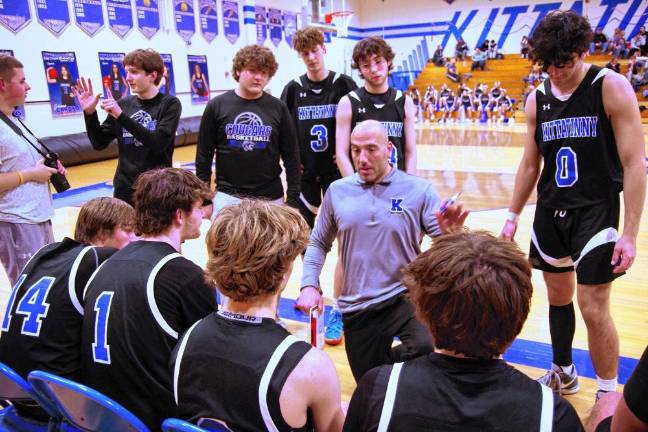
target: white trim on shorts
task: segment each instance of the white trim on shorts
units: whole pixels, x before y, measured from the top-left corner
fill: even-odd
[[[574,263],[574,266],[577,267],[582,258],[595,248],[599,246],[603,245],[607,243],[615,243],[618,237],[618,233],[616,229],[612,227],[604,229],[600,231],[591,238],[590,239],[583,248],[579,257]]]
[[[560,268],[564,268],[574,266],[574,262],[570,256],[559,258],[554,258],[542,251],[539,245],[535,231],[532,228],[531,236],[531,240],[539,254],[545,262],[554,267]]]

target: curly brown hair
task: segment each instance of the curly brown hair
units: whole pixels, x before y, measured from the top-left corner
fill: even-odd
[[[142,235],[147,235],[151,236],[161,234],[171,226],[177,210],[182,210],[190,213],[196,204],[212,198],[212,193],[205,183],[200,180],[196,175],[189,171],[177,168],[163,168],[148,171],[140,175],[135,182],[133,198],[136,216],[136,232]]]
[[[351,65],[353,69],[359,69],[362,61],[366,61],[373,55],[384,58],[387,62],[389,66],[390,71],[393,67],[393,61],[395,55],[390,45],[380,36],[373,36],[362,39],[354,47],[352,55],[352,61]]]
[[[74,239],[80,243],[91,244],[99,240],[103,237],[108,237],[112,236],[115,230],[119,228],[129,231],[134,229],[134,223],[135,213],[133,207],[129,204],[119,199],[111,197],[99,197],[86,202],[81,208],[77,220],[74,233]]]
[[[560,67],[568,65],[573,61],[574,54],[580,55],[588,51],[593,37],[593,33],[588,19],[571,10],[562,11],[558,10],[549,13],[543,18],[535,29],[529,40],[530,49],[529,54],[530,59],[541,62],[544,70],[551,66]]]
[[[244,200],[239,204],[225,207],[221,211],[207,234],[206,240],[209,258],[206,267],[206,275],[226,296],[236,301],[249,301],[275,294],[281,288],[283,279],[296,257],[304,251],[308,242],[309,229],[305,221],[298,211],[287,206],[259,200]]]
[[[499,239],[488,233],[463,231],[438,237],[430,249],[418,256],[404,271],[403,283],[407,286],[419,319],[431,330],[437,348],[450,350],[474,358],[488,359],[502,354],[510,345],[521,330],[529,312],[532,293],[531,270],[524,253],[512,242]]]
[[[133,66],[144,71],[149,74],[157,71],[157,75],[154,81],[154,85],[158,85],[164,73],[164,63],[159,53],[152,49],[137,49],[130,52],[124,57],[123,62],[124,66]]]
[[[309,51],[315,49],[319,45],[324,46],[325,43],[324,38],[322,31],[314,27],[308,27],[298,30],[293,36],[293,47],[296,51],[300,53],[305,51]]]
[[[238,82],[241,71],[245,69],[266,72],[269,78],[272,78],[278,69],[278,63],[277,63],[274,55],[270,49],[256,44],[252,44],[241,48],[235,55],[233,59],[232,73],[235,80]]]

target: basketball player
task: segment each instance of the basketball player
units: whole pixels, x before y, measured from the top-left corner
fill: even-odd
[[[89,140],[95,150],[105,149],[116,137],[119,151],[117,168],[114,178],[114,196],[132,204],[133,184],[140,174],[151,169],[171,166],[176,132],[181,113],[181,105],[179,99],[171,95],[160,93],[158,86],[164,70],[164,65],[161,57],[157,52],[150,49],[136,49],[125,56],[123,61],[127,74],[126,80],[133,95],[117,100],[110,95],[101,102],[101,108],[109,114],[103,123],[99,123],[96,109],[100,95],[94,94],[91,80],[81,77],[74,91],[84,112],[85,124]]]
[[[130,205],[116,198],[104,197],[91,200],[81,207],[75,227],[74,240],[66,237],[60,242],[45,245],[25,266],[9,299],[2,323],[0,342],[0,361],[9,366],[25,379],[32,370],[44,370],[75,381],[81,379],[81,359],[80,344],[83,315],[83,290],[92,273],[117,250],[127,245],[134,237],[132,233],[135,212]],[[28,417],[47,418],[46,413],[34,406],[13,402],[19,412]]]
[[[343,177],[352,175],[355,171],[350,158],[350,135],[352,130],[359,122],[370,119],[380,121],[387,131],[393,150],[390,162],[402,170],[413,175],[416,171],[416,148],[414,128],[416,112],[412,99],[400,91],[389,87],[388,78],[389,72],[393,67],[394,52],[382,37],[372,36],[360,41],[355,45],[352,56],[352,67],[359,70],[365,82],[363,87],[351,92],[340,100],[336,116],[337,121],[336,140],[336,161]]]
[[[202,269],[181,255],[181,244],[186,240],[199,237],[203,214],[200,206],[212,194],[194,174],[183,169],[166,168],[148,171],[139,176],[134,191],[136,231],[142,234],[140,239],[116,253],[98,269],[86,287],[84,295],[85,304],[82,331],[82,368],[83,382],[122,404],[137,416],[150,428],[158,430],[164,418],[176,416],[168,365],[170,355],[181,334],[197,321],[216,309],[214,288],[205,281]]]
[[[583,431],[582,425],[574,408],[564,399],[507,364],[501,357],[519,333],[528,315],[532,294],[531,269],[523,253],[514,245],[484,232],[462,232],[442,236],[405,268],[403,281],[409,292],[419,318],[433,335],[436,345],[435,353],[389,366],[377,367],[365,374],[354,393],[343,430],[351,432],[376,431],[515,431],[566,432]]]
[[[171,368],[174,377],[173,388],[180,416],[194,422],[203,417],[218,419],[233,431],[313,431],[340,431],[344,420],[340,402],[339,380],[332,361],[325,353],[294,337],[275,320],[279,298],[290,276],[294,261],[307,245],[308,227],[298,212],[291,208],[257,200],[244,200],[241,205],[224,207],[207,235],[208,260],[207,274],[229,299],[223,308],[199,321],[186,332],[172,355]]]
[[[282,92],[281,99],[288,107],[296,126],[302,169],[299,209],[310,227],[314,227],[314,221],[323,196],[331,182],[341,177],[335,161],[336,143],[336,123],[335,116],[339,99],[358,87],[350,77],[327,69],[324,60],[326,49],[323,32],[313,27],[307,27],[296,32],[293,36],[293,47],[306,66],[306,73],[288,83]]]
[[[210,185],[212,173],[211,164],[216,156],[216,187],[218,192],[214,199],[214,217],[225,204],[246,197],[252,197],[280,202],[284,202],[284,191],[280,176],[282,169],[280,163],[280,158],[285,166],[287,183],[286,202],[295,208],[299,208],[300,180],[300,162],[295,129],[290,113],[284,102],[264,92],[264,88],[277,70],[278,66],[271,49],[257,45],[248,45],[238,50],[233,60],[233,77],[238,83],[237,88],[215,97],[208,103],[201,120],[196,152],[196,174],[204,182]]]
[[[298,306],[305,310],[322,303],[319,276],[326,256],[336,236],[340,245],[340,261],[344,270],[338,302],[344,325],[345,346],[350,367],[356,381],[367,371],[376,366],[415,357],[432,351],[432,341],[428,331],[416,320],[404,286],[400,281],[400,269],[411,262],[420,252],[420,241],[423,233],[436,237],[443,232],[460,229],[467,215],[460,205],[453,205],[439,214],[439,198],[433,187],[428,181],[406,173],[391,165],[392,145],[382,124],[374,119],[358,123],[351,136],[352,153],[357,173],[332,183],[326,194],[304,258],[304,269]],[[403,344],[393,349],[391,345],[395,336],[399,336]]]
[[[616,389],[619,350],[618,337],[609,309],[611,282],[632,266],[636,253],[636,239],[645,196],[645,152],[639,111],[636,104],[626,102],[637,98],[625,77],[607,69],[602,69],[583,61],[593,34],[588,20],[572,11],[556,11],[547,15],[536,28],[531,39],[532,58],[540,61],[550,77],[528,97],[526,111],[528,133],[523,157],[518,169],[512,201],[502,232],[504,238],[513,240],[519,216],[537,181],[538,199],[533,225],[530,259],[534,267],[543,271],[549,298],[549,319],[554,365],[540,381],[567,395],[579,391],[577,372],[572,362],[572,344],[575,328],[575,313],[572,301],[575,291],[587,329],[589,350],[597,377],[598,395]],[[617,235],[620,190],[624,191],[624,222],[622,235]],[[557,34],[569,35],[568,39],[556,38]],[[540,173],[540,164],[544,158],[544,167]]]

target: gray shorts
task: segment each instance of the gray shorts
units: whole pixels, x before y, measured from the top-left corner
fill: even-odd
[[[0,222],[0,260],[6,271],[11,284],[13,287],[24,267],[34,254],[45,245],[54,242],[51,220],[37,224]]]

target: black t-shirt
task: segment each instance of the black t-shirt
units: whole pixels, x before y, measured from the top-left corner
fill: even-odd
[[[73,380],[79,380],[81,376],[81,327],[83,319],[83,290],[91,275],[99,265],[117,251],[113,248],[99,248],[80,243],[66,237],[62,242],[54,243],[45,246],[30,260],[19,277],[16,289],[12,292],[2,323],[2,336],[0,340],[0,361],[8,365],[24,378],[33,370],[43,370]]]
[[[281,97],[288,107],[296,127],[299,146],[301,163],[304,168],[302,176],[302,181],[312,180],[319,175],[334,173],[338,171],[334,158],[335,154],[336,115],[337,105],[340,99],[352,90],[358,87],[349,76],[331,71],[324,81],[316,82],[309,80],[306,74],[289,82],[284,88]]]
[[[139,174],[155,168],[166,167],[171,167],[174,148],[175,136],[182,109],[179,99],[174,96],[158,93],[154,98],[146,100],[140,99],[135,95],[123,98],[117,101],[123,112],[117,119],[109,115],[100,126],[96,112],[90,115],[84,115],[88,136],[95,151],[105,149],[116,137],[119,151],[118,164],[114,178],[115,196],[132,204],[132,187]]]
[[[203,181],[210,182],[212,170],[211,165],[216,154],[216,182],[218,190],[241,197],[258,197],[274,200],[284,197],[284,192],[280,177],[281,171],[280,158],[283,162],[286,171],[287,189],[287,202],[294,207],[298,207],[300,187],[300,161],[295,128],[286,104],[274,97],[264,92],[260,98],[251,100],[242,98],[232,90],[213,98],[208,104],[202,116],[197,146],[196,161],[196,174]]]
[[[151,428],[158,430],[164,418],[176,416],[171,377],[168,372],[168,361],[179,336],[197,321],[216,310],[215,289],[205,281],[203,271],[196,265],[180,255],[167,243],[141,240],[130,244],[118,252],[100,268],[86,289],[82,339],[83,380],[85,384],[100,391],[126,407]]]
[[[483,431],[487,430],[514,431],[535,431],[539,430],[542,401],[540,385],[502,360],[488,360],[462,359],[433,353],[404,363],[401,373],[389,427],[389,431]],[[363,376],[352,398],[344,426],[345,432],[362,432],[377,431],[392,365],[376,367]],[[574,408],[562,397],[555,395],[553,411],[553,431],[582,431],[583,427]]]
[[[624,387],[624,398],[629,408],[635,416],[643,422],[648,424],[648,346],[644,351],[642,356],[634,372]]]
[[[305,342],[297,340],[272,319],[222,312],[208,315],[188,331],[182,338],[171,357],[170,372],[174,379],[175,396],[180,416],[194,422],[203,417],[214,418],[224,422],[234,431],[260,431],[267,430],[260,401],[263,400],[272,421],[279,431],[303,431],[312,430],[310,412],[305,426],[292,429],[283,419],[279,402],[280,395],[287,378],[311,347]],[[280,344],[294,341],[279,358],[276,368],[272,370],[270,362]],[[262,378],[265,374],[269,379],[267,388],[262,386]]]
[[[72,94],[72,90],[75,85],[74,79],[69,75],[64,79],[60,74],[56,79],[60,89],[61,97],[61,104],[67,106],[75,106],[74,95]]]
[[[351,123],[351,131],[357,123],[367,120],[376,120],[382,123],[386,130],[389,140],[393,145],[391,164],[397,164],[398,169],[405,170],[405,160],[404,156],[405,148],[405,130],[404,126],[405,116],[405,106],[406,96],[399,90],[390,87],[384,94],[373,94],[369,92],[363,87],[349,93],[348,96],[351,103],[352,114]]]

